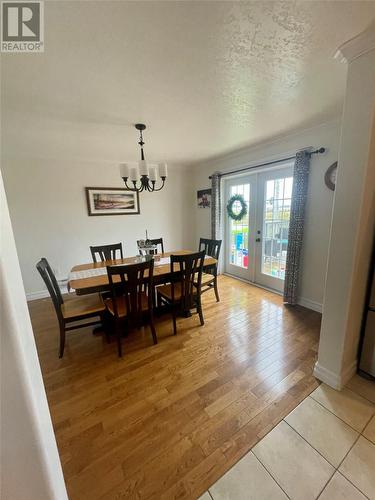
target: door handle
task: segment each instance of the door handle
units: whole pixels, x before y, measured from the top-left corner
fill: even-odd
[[[261,241],[261,238],[257,237],[259,238],[255,238],[257,239],[254,241],[259,242]]]

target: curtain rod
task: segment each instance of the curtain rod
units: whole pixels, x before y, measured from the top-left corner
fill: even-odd
[[[265,166],[267,166],[279,163],[290,160],[295,159],[296,155],[295,155],[288,157],[263,163],[248,167],[246,167],[230,171],[219,174],[219,177],[221,177],[236,173],[238,173]],[[309,152],[310,156],[314,154],[322,154],[327,150],[323,147],[320,147],[320,148],[314,151]],[[209,179],[212,179],[212,176],[209,176]]]

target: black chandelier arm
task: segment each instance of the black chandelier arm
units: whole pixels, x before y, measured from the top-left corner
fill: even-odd
[[[146,175],[143,175],[140,180],[140,185],[141,186],[137,187],[137,181],[130,181],[133,183],[133,187],[128,186],[128,178],[126,177],[122,177],[123,180],[126,187],[129,191],[138,192],[142,192],[146,190],[149,192],[155,192],[159,191],[164,188],[166,177],[161,177],[162,184],[159,188],[155,188],[156,181],[152,180],[151,182],[149,179]]]
[[[153,185],[153,192],[156,192],[161,190],[161,188],[162,190],[165,184],[165,181],[166,177],[161,177],[162,183],[162,185],[158,188],[156,190],[155,185],[156,181],[152,181]]]
[[[143,191],[143,187],[139,188],[137,188],[136,183],[136,181],[132,181],[133,183],[133,187],[130,187],[127,182],[128,178],[126,177],[122,177],[123,180],[126,187],[129,191],[138,192],[139,192]]]

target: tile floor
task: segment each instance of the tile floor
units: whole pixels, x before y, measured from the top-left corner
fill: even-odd
[[[356,375],[342,391],[335,391],[323,383],[268,434],[246,455],[208,490],[199,500],[280,500],[285,499],[300,500],[363,500],[368,499],[375,500],[375,382],[370,382]]]

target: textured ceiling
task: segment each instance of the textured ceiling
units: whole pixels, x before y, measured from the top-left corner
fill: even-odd
[[[22,151],[25,155],[38,154],[54,157],[61,155],[110,161],[137,159],[135,122],[142,121],[148,125],[145,135],[148,158],[179,163],[190,163],[211,157],[291,131],[335,118],[341,111],[345,85],[345,66],[334,60],[333,55],[338,46],[364,29],[375,17],[375,2],[348,1],[238,2],[190,1],[180,2],[74,1],[46,2],[45,7],[45,54],[2,54],[3,143],[7,154]]]

